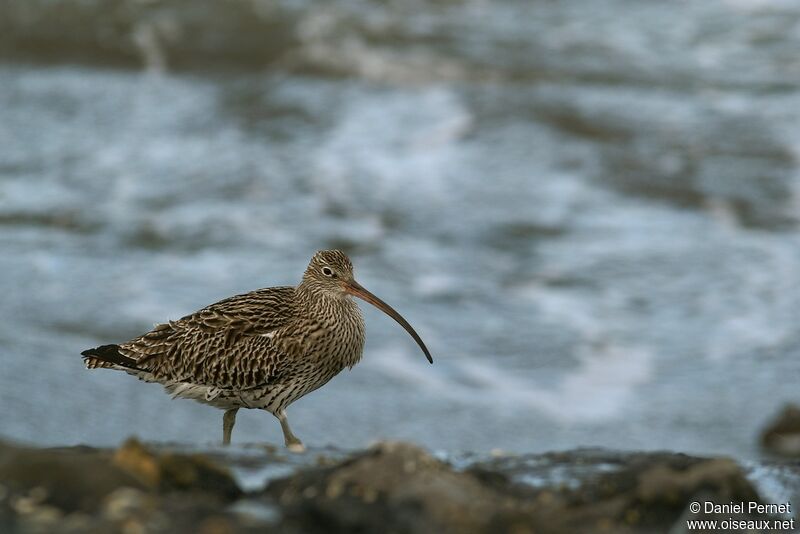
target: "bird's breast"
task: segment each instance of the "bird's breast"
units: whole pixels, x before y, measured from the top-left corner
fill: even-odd
[[[365,340],[365,327],[362,315],[357,305],[350,299],[342,299],[338,302],[330,303],[324,308],[324,313],[310,314],[308,323],[304,328],[298,329],[303,333],[301,341],[303,361],[312,362],[316,366],[333,369],[337,372],[347,367],[352,367],[361,359]]]

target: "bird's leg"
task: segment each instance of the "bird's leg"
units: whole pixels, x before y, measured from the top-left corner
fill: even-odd
[[[230,445],[232,431],[236,420],[236,415],[239,408],[233,408],[225,411],[223,418],[223,445]]]
[[[293,452],[303,452],[305,448],[301,441],[293,434],[289,426],[285,411],[282,410],[275,415],[280,422],[283,433],[284,434],[285,444],[288,449]]]

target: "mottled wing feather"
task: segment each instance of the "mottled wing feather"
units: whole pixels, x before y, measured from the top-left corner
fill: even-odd
[[[285,365],[286,357],[268,335],[291,321],[294,316],[294,287],[278,287],[264,289],[228,298],[208,306],[179,320],[157,325],[153,330],[120,346],[119,351],[122,355],[135,361],[138,368],[150,374],[158,381],[174,381],[241,390],[276,383],[287,369]]]

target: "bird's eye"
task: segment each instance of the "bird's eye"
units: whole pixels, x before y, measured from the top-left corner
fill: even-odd
[[[322,272],[325,276],[329,276],[330,277],[334,276],[334,273],[332,269],[326,266],[322,268]]]

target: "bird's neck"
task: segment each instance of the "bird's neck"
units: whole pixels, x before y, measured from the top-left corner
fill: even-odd
[[[305,315],[314,318],[323,323],[329,324],[338,322],[356,317],[360,317],[360,311],[357,305],[351,297],[347,295],[332,294],[326,291],[316,290],[312,287],[302,284],[296,288],[298,296],[298,302],[302,307]]]
[[[352,297],[319,291],[305,291],[301,284],[297,289],[297,304],[302,307],[297,312],[308,331],[328,332],[332,335],[317,336],[317,340],[311,339],[312,347],[308,351],[313,357],[333,364],[338,370],[355,365],[360,359],[363,352],[365,336],[365,325],[360,309]]]

